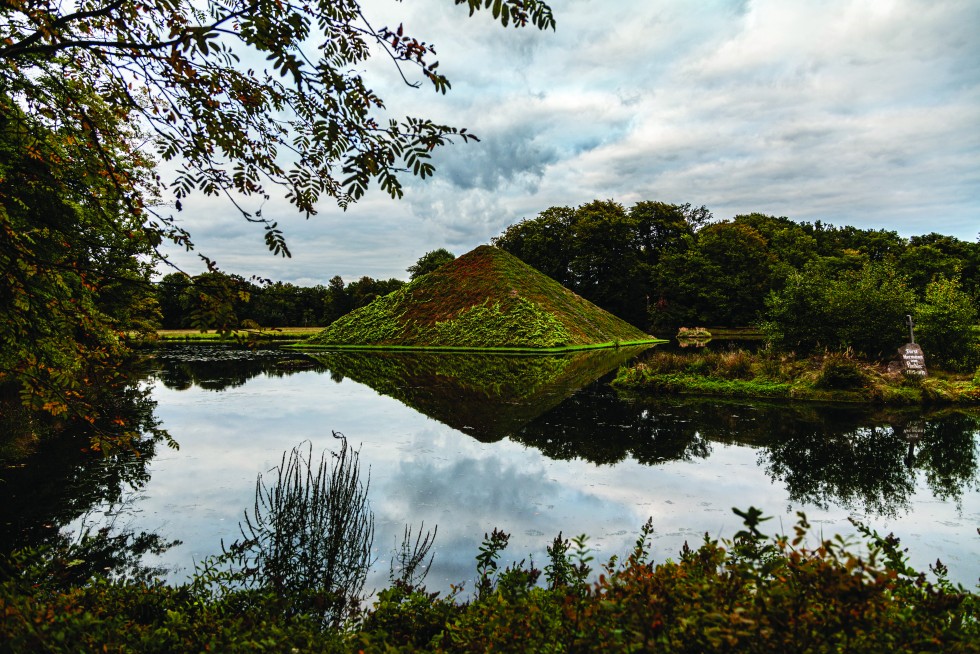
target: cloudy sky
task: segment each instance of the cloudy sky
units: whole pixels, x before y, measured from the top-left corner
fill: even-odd
[[[406,87],[391,64],[378,58],[363,69],[367,83],[385,99],[392,115],[420,115],[464,127],[482,137],[480,143],[450,146],[436,156],[436,178],[408,183],[404,199],[395,201],[376,191],[345,212],[323,201],[319,215],[307,221],[276,197],[263,207],[263,214],[279,221],[294,256],[278,259],[264,249],[261,229],[245,223],[226,202],[192,198],[179,216],[201,250],[228,271],[311,285],[339,274],[350,282],[362,276],[408,278],[404,269],[426,251],[444,247],[459,255],[487,241],[513,223],[553,206],[576,206],[594,199],[614,199],[628,206],[643,199],[708,206],[717,220],[755,211],[801,220],[897,231],[904,236],[937,232],[975,241],[980,233],[980,11],[978,0],[704,0],[552,0],[557,31],[500,29],[487,14],[472,17],[448,0],[364,0],[365,11],[375,26],[404,24],[408,33],[437,45],[441,69],[454,85],[447,96]],[[174,260],[193,274],[201,269],[193,256],[174,252]]]

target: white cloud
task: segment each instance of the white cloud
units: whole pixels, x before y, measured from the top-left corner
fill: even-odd
[[[307,222],[290,218],[280,221],[293,240],[294,260],[273,262],[263,251],[260,230],[243,228],[230,209],[209,202],[206,221],[189,219],[201,249],[246,275],[256,272],[284,280],[398,276],[425,251],[444,246],[459,254],[494,236],[511,223],[555,205],[577,205],[600,197],[628,203],[646,199],[705,204],[720,218],[755,211],[862,227],[893,229],[906,236],[936,231],[974,240],[980,226],[980,50],[974,35],[980,20],[980,4],[971,1],[839,0],[820,4],[771,0],[709,2],[553,2],[559,29],[553,33],[498,29],[486,15],[466,19],[466,11],[439,0],[399,4],[373,0],[366,5],[378,24],[404,22],[407,30],[435,43],[454,90],[446,96],[405,87],[389,62],[378,59],[364,68],[393,115],[417,114],[467,127],[484,139],[481,143],[454,146],[438,154],[436,179],[408,182],[405,201],[393,202],[376,193],[345,214],[324,203],[322,215]],[[278,215],[289,215],[289,208],[274,205]]]

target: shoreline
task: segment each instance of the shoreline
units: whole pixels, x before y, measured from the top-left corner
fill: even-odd
[[[612,341],[594,344],[584,344],[555,347],[484,346],[446,346],[404,345],[363,345],[341,344],[318,344],[296,343],[285,346],[290,349],[301,351],[330,351],[334,350],[357,351],[431,352],[456,353],[460,352],[531,355],[538,354],[560,354],[588,350],[655,345],[669,341],[662,339],[649,339],[630,341]]]
[[[980,405],[980,382],[974,377],[938,371],[933,375],[921,378],[888,372],[885,366],[840,355],[829,355],[798,360],[769,358],[738,351],[714,356],[661,354],[629,367],[621,367],[611,385],[618,390],[657,395],[690,395],[895,406],[934,405]]]

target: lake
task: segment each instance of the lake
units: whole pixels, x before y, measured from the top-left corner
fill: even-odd
[[[812,522],[811,546],[823,535],[856,534],[849,517],[901,538],[914,566],[923,570],[938,557],[949,567],[951,579],[973,588],[980,576],[980,420],[960,411],[876,410],[851,406],[735,401],[712,398],[652,398],[619,394],[606,383],[617,366],[643,353],[624,349],[545,357],[324,352],[309,356],[284,349],[244,350],[214,345],[178,345],[160,349],[150,363],[143,384],[152,414],[179,444],[177,451],[158,443],[139,457],[60,459],[45,449],[19,469],[9,469],[0,496],[5,548],[58,531],[71,537],[84,528],[152,533],[181,543],[143,560],[164,568],[167,581],[182,582],[199,562],[241,536],[238,523],[253,506],[257,474],[268,477],[285,452],[308,440],[315,454],[339,447],[333,432],[342,433],[359,452],[363,473],[370,473],[369,500],[375,516],[375,565],[366,590],[383,587],[405,526],[438,528],[428,588],[446,592],[453,583],[472,590],[476,555],[484,534],[497,527],[512,535],[504,560],[532,559],[539,568],[547,564],[545,549],[556,535],[587,534],[597,564],[629,550],[646,518],[652,518],[654,559],[674,558],[686,541],[695,547],[705,537],[728,538],[742,525],[731,509],[757,506],[773,517],[762,531],[790,533],[799,510]]]

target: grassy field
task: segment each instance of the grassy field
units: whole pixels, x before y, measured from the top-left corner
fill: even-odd
[[[214,331],[202,331],[194,329],[157,330],[157,334],[161,341],[179,341],[183,342],[204,341],[212,341],[244,339],[284,341],[293,341],[307,338],[320,332],[323,327],[283,327],[258,330],[248,329],[237,330],[230,336],[224,336]]]

